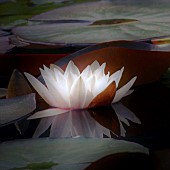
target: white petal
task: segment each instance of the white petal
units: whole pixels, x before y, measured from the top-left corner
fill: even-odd
[[[98,80],[95,81],[95,86],[93,90],[93,95],[96,96],[100,93],[105,89],[106,89],[107,85],[107,83],[108,77],[106,76],[104,76]]]
[[[43,77],[47,85],[48,89],[51,95],[52,93],[53,97],[53,98],[55,102],[55,103],[54,107],[67,108],[69,107],[68,101],[65,99],[69,99],[68,98],[65,93],[61,90],[59,83],[56,82],[56,80],[52,79],[51,78],[44,75]]]
[[[67,83],[67,81],[63,74],[58,71],[54,74],[56,74],[56,81],[58,81],[53,83],[57,83],[55,85],[55,87],[60,95],[64,105],[66,106],[61,106],[62,108],[65,107],[63,108],[68,108],[70,103],[69,96],[70,96],[69,93],[70,93],[69,90]]]
[[[53,71],[44,65],[43,65],[46,76],[55,78],[54,71]]]
[[[69,92],[70,95],[71,88],[73,84],[78,77],[72,73],[70,73],[72,72],[68,73],[68,76],[66,82],[67,80],[67,88]]]
[[[89,65],[82,71],[81,76],[83,79],[87,79],[88,77],[92,76],[92,74],[91,67]]]
[[[116,87],[118,87],[118,85],[122,76],[124,69],[124,68],[123,66],[121,70],[119,70],[111,75],[109,79],[109,84],[113,82],[114,80],[116,84]]]
[[[92,92],[95,86],[95,77],[93,75],[89,77],[84,81],[87,89]]]
[[[132,78],[126,85],[125,85],[118,90],[117,90],[114,98],[112,102],[113,103],[115,103],[119,101],[126,95],[129,90],[133,85],[137,77]]]
[[[61,68],[54,64],[50,64],[50,69],[54,71],[55,69],[59,71],[63,74],[64,74],[64,72]]]
[[[92,96],[94,95],[88,90],[87,91],[87,95],[86,93],[85,99],[84,108],[87,108],[94,98],[96,96]]]
[[[91,69],[94,74],[95,70],[97,70],[100,66],[99,62],[95,60],[91,65]]]
[[[104,75],[104,70],[106,66],[106,63],[103,63],[94,73],[94,74],[96,78],[97,79],[98,79],[102,78],[105,74]]]
[[[55,106],[56,104],[54,99],[53,96],[45,86],[33,76],[27,73],[24,73],[27,78],[31,84],[34,88],[45,101],[51,106]]]
[[[127,93],[126,93],[124,97],[129,95],[134,92],[134,89],[129,90]]]
[[[37,112],[28,118],[29,119],[33,119],[42,118],[46,117],[53,116],[68,112],[70,110],[65,110],[58,108],[50,108],[52,109],[48,109],[40,111]]]
[[[76,75],[79,76],[80,74],[80,72],[76,65],[72,62],[74,61],[70,61],[67,66],[65,72],[65,74],[64,74],[66,78],[68,77],[68,73],[71,72]]]
[[[85,86],[84,82],[80,76],[73,84],[73,86],[71,88],[70,95],[70,99],[71,107],[74,108],[82,108],[85,104],[85,99],[87,92],[87,88]]]

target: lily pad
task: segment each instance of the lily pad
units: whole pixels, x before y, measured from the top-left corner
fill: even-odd
[[[29,41],[37,43],[44,43],[77,44],[93,44],[101,42],[124,39],[129,40],[133,40],[142,39],[150,37],[165,36],[169,35],[169,28],[170,24],[169,19],[170,12],[168,7],[164,6],[156,7],[152,6],[152,10],[151,11],[149,3],[140,6],[136,5],[131,5],[124,4],[116,5],[111,1],[102,1],[98,2],[93,2],[77,4],[64,7],[52,10],[48,12],[32,17],[29,21],[30,26],[21,27],[13,29],[13,33],[20,38],[26,41]]]
[[[149,154],[148,149],[136,143],[121,140],[109,139],[90,139],[85,138],[67,139],[57,139],[41,138],[38,139],[19,140],[1,143],[0,148],[1,155],[0,160],[0,169],[6,170],[9,169],[20,169],[24,167],[30,167],[30,165],[34,165],[33,167],[41,165],[41,169],[43,169],[42,166],[46,167],[46,165],[50,165],[57,166],[53,169],[61,169],[65,168],[81,170],[88,166],[95,161],[109,155],[119,153],[138,153]]]
[[[3,126],[9,123],[10,122],[15,121],[24,117],[24,116],[28,116],[36,109],[35,94],[32,93],[30,94],[7,99],[1,99],[0,102],[0,126]]]

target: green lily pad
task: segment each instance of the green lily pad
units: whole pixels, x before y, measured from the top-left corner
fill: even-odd
[[[16,28],[12,31],[15,35],[24,41],[33,43],[37,43],[41,44],[45,43],[58,44],[91,44],[109,41],[125,39],[128,40],[133,40],[142,39],[150,37],[165,36],[169,35],[169,29],[170,25],[169,18],[170,13],[169,8],[164,6],[158,7],[151,7],[148,2],[148,6],[144,5],[139,6],[135,5],[130,6],[126,4],[116,5],[111,1],[99,1],[95,2],[91,2],[72,5],[55,9],[48,12],[42,13],[29,19],[29,26],[25,26]]]
[[[19,170],[23,167],[34,167],[30,169],[35,169],[35,167],[41,167],[41,169],[48,166],[57,166],[57,169],[68,169],[66,168],[77,170],[83,169],[93,162],[106,156],[117,153],[141,153],[148,154],[148,149],[136,143],[129,142],[121,140],[109,139],[106,138],[104,139],[76,138],[68,139],[57,139],[42,138],[38,139],[19,140],[1,143],[0,148],[1,155],[0,160],[0,169],[6,170],[9,169],[15,169]]]

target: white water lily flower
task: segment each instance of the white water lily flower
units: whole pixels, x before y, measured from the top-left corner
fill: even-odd
[[[75,64],[71,60],[65,69],[67,70],[64,71],[56,65],[51,65],[49,69],[44,65],[44,70],[40,69],[43,78],[45,82],[46,86],[30,74],[25,73],[25,75],[29,81],[42,98],[53,108],[37,112],[29,118],[32,119],[46,117],[56,115],[67,112],[70,110],[82,109],[87,108],[97,107],[99,106],[106,105],[117,102],[122,99],[122,97],[129,95],[133,91],[128,89],[130,89],[134,83],[137,77],[132,78],[128,83],[116,91],[123,72],[124,68],[114,73],[110,76],[110,73],[105,74],[106,62],[101,65],[96,61],[86,67],[81,73]]]

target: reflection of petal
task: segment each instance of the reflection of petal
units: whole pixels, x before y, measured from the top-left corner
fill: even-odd
[[[55,115],[55,120],[53,122],[51,126],[50,135],[51,138],[57,138],[72,137],[72,123],[71,116],[70,112],[63,114],[56,116]]]
[[[114,98],[112,102],[113,103],[115,103],[119,101],[125,96],[126,96],[129,90],[132,86],[136,80],[137,77],[132,78],[127,84],[126,84],[118,90],[117,90]]]
[[[112,106],[115,111],[115,113],[116,113],[120,124],[121,136],[125,136],[126,131],[123,126],[122,122],[129,126],[130,125],[128,121],[129,120],[135,123],[141,124],[139,123],[141,123],[139,119],[140,118],[137,118],[135,114],[122,104],[119,101],[118,103],[112,104]]]
[[[29,119],[34,119],[46,117],[58,115],[69,111],[67,110],[65,110],[57,108],[51,108],[53,109],[48,109],[40,111],[37,112],[28,118]]]
[[[33,135],[33,138],[37,138],[42,134],[49,128],[52,123],[54,119],[54,117],[52,116],[50,117],[49,117],[41,119],[41,120],[36,129]]]
[[[87,110],[75,110],[66,113],[51,117],[51,119],[45,118],[45,120],[41,121],[36,130],[34,137],[38,137],[46,130],[47,130],[51,123],[50,137],[55,138],[59,138],[78,137],[84,137],[99,138],[103,138],[104,133],[107,137],[111,137],[110,132],[111,131],[101,125],[96,121],[92,118]],[[44,123],[44,127],[43,125]]]

